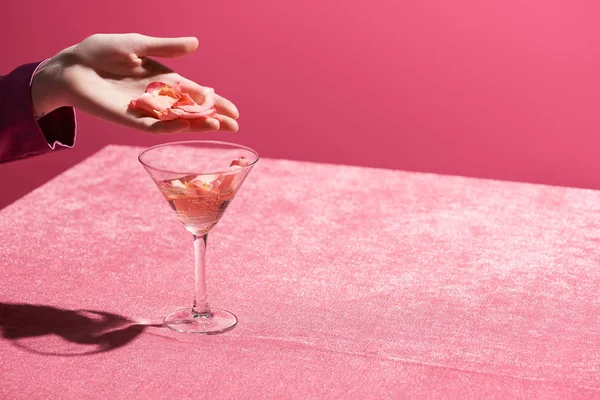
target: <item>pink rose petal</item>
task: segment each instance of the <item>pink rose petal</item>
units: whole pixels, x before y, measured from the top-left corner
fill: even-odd
[[[239,167],[244,167],[249,165],[249,160],[245,157],[241,156],[243,157],[239,157],[239,159],[234,160],[230,163],[230,167],[238,166]]]
[[[216,109],[214,108],[215,98],[214,89],[203,87],[200,96],[202,100],[200,104],[196,103],[189,94],[181,92],[177,86],[170,86],[162,82],[152,82],[146,87],[146,92],[141,97],[130,102],[130,107],[143,110],[150,114],[154,117],[163,120],[171,120],[179,118],[192,119],[206,118],[216,115]]]
[[[158,95],[161,90],[162,89],[166,86],[169,86],[165,83],[161,82],[151,82],[151,83],[147,85],[145,92],[154,95]]]
[[[150,113],[161,112],[168,109],[174,105],[178,100],[167,96],[154,96],[149,93],[144,93],[140,98],[131,101],[131,107],[138,108],[144,110]]]

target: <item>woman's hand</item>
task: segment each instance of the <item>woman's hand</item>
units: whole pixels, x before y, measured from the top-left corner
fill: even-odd
[[[40,66],[35,75],[32,86],[32,97],[35,116],[42,116],[62,106],[70,106],[109,121],[154,134],[163,134],[184,131],[201,132],[215,130],[238,131],[237,119],[239,114],[233,103],[226,99],[217,95],[215,105],[218,113],[215,118],[192,120],[179,119],[167,121],[157,120],[138,110],[129,109],[129,102],[143,94],[148,84],[153,81],[160,81],[172,85],[179,85],[183,91],[189,93],[193,98],[201,93],[201,86],[179,75],[150,57],[180,57],[193,53],[198,47],[198,40],[192,37],[182,38],[156,38],[135,34],[97,34],[89,37],[80,43],[64,50]]]

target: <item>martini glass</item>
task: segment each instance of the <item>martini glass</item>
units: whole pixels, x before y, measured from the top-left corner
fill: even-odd
[[[218,223],[252,168],[258,160],[258,154],[250,148],[230,143],[214,141],[194,140],[157,145],[142,152],[138,158],[178,218],[193,236],[195,256],[195,297],[192,307],[175,311],[165,318],[165,325],[174,331],[205,334],[214,334],[228,331],[236,325],[238,319],[230,312],[210,307],[207,299],[205,258],[208,232]]]

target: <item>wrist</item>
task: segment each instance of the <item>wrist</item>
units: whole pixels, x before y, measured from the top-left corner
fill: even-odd
[[[60,53],[50,59],[46,60],[40,64],[34,73],[31,83],[31,94],[34,116],[38,119],[46,115],[59,108],[67,105],[64,86],[61,82],[62,68],[60,60],[62,56]]]

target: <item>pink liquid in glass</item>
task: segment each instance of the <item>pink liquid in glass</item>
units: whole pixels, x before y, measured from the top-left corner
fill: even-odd
[[[221,174],[189,175],[180,178],[158,181],[156,183],[160,190],[179,219],[189,231],[195,235],[201,235],[209,232],[212,227],[218,223],[234,196],[244,174],[240,174],[241,168],[232,165],[229,172]]]

